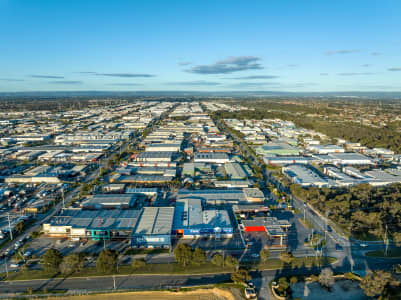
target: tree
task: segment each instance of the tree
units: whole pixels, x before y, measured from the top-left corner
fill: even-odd
[[[191,262],[196,265],[200,265],[205,263],[206,261],[206,254],[204,250],[198,247],[197,247],[193,253],[192,256],[192,260]]]
[[[179,243],[181,244],[178,244],[174,251],[175,258],[177,262],[185,267],[186,266],[190,263],[192,256],[192,249],[189,245]]]
[[[145,260],[141,259],[134,259],[132,266],[134,269],[138,269],[142,268],[146,266],[146,264]]]
[[[218,253],[214,255],[211,261],[212,263],[213,264],[217,266],[223,266],[223,256],[220,254]]]
[[[280,260],[284,262],[286,264],[291,264],[293,262],[294,258],[293,254],[290,252],[285,251],[280,254]]]
[[[290,286],[290,284],[285,277],[280,277],[278,281],[278,290],[282,296],[286,296],[287,294],[287,292]]]
[[[298,282],[298,278],[296,276],[292,276],[290,279],[290,283],[292,284],[296,284]]]
[[[260,257],[262,261],[263,262],[267,262],[268,259],[270,255],[270,252],[266,249],[262,249],[260,252]]]
[[[224,262],[225,266],[229,267],[233,267],[234,268],[238,267],[239,263],[238,260],[230,255],[227,255],[225,258]]]
[[[360,286],[364,291],[367,296],[372,297],[383,295],[385,289],[391,286],[397,286],[401,283],[392,277],[391,273],[383,271],[375,271],[366,275],[360,282]]]
[[[393,240],[397,246],[397,247],[401,247],[401,232],[395,232],[397,233],[393,233]]]
[[[24,227],[24,223],[25,222],[22,221],[18,222],[15,226],[15,230],[19,233],[21,233],[23,231]]]
[[[334,283],[333,271],[329,268],[323,268],[321,272],[318,279],[319,279],[319,284],[320,282],[321,286],[326,287],[328,290]]]
[[[81,256],[77,253],[73,253],[73,254],[67,256],[63,258],[63,260],[60,266],[60,269],[63,274],[68,274],[81,271],[83,267],[83,257]]]
[[[54,273],[58,271],[61,263],[63,259],[63,257],[60,251],[56,249],[52,248],[48,250],[47,250],[45,254],[42,257],[42,265],[45,271],[49,273]]]
[[[252,279],[252,277],[251,277],[246,269],[239,269],[231,274],[231,280],[235,283],[243,283],[248,281]]]
[[[117,268],[118,260],[118,252],[114,250],[110,250],[108,249],[102,251],[99,256],[96,263],[96,267],[97,271],[104,273],[115,273]]]

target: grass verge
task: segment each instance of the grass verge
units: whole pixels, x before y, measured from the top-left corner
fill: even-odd
[[[389,249],[387,255],[386,255],[384,250],[376,250],[367,252],[365,255],[369,257],[373,257],[390,258],[401,258],[401,248],[397,248],[395,249]]]
[[[198,275],[212,273],[230,273],[234,271],[234,268],[230,267],[223,267],[214,265],[210,262],[200,265],[189,265],[184,267],[176,263],[166,264],[148,264],[142,267],[134,269],[133,267],[128,265],[120,266],[116,275],[153,275],[160,274],[183,275]],[[280,259],[270,259],[266,262],[262,263],[246,264],[240,265],[251,270],[270,270],[286,268],[300,268],[305,267],[309,268],[315,266],[330,264],[336,261],[336,259],[331,257],[321,257],[317,258],[313,257],[304,257],[300,258],[295,258],[291,264],[284,264]],[[48,273],[42,270],[23,270],[16,272],[10,272],[7,279],[4,273],[0,275],[3,280],[15,281],[16,280],[29,280],[55,278],[63,278],[67,277],[59,273]],[[110,273],[104,273],[97,271],[95,267],[88,267],[78,272],[68,275],[68,278],[83,277],[106,276],[110,275]]]

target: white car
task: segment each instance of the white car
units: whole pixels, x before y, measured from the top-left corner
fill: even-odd
[[[361,243],[360,246],[361,247],[365,248],[369,246],[368,245],[364,243]]]
[[[10,263],[10,268],[17,268],[21,265],[18,263],[12,263],[11,265]]]
[[[250,288],[249,287],[245,288],[245,291],[244,291],[246,299],[256,299],[256,292],[254,288]]]

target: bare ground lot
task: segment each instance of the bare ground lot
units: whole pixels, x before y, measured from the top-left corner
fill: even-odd
[[[223,300],[236,300],[243,299],[239,290],[235,289],[225,290],[217,288],[211,289],[202,289],[191,291],[180,292],[160,291],[129,292],[125,293],[114,293],[78,296],[66,296],[64,297],[46,298],[52,300],[99,300],[126,300],[130,299],[153,300]]]

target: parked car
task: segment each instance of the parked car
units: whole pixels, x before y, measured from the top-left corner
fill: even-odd
[[[364,243],[362,243],[361,242],[360,247],[364,248],[368,247],[368,245]]]
[[[246,299],[256,299],[256,292],[254,288],[250,288],[249,287],[245,288],[245,291],[244,291]]]
[[[10,263],[10,268],[16,268],[20,267],[20,263],[12,263],[11,265]]]

